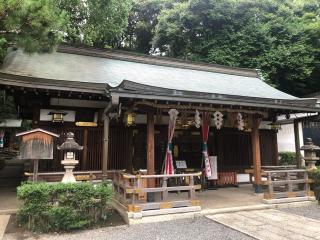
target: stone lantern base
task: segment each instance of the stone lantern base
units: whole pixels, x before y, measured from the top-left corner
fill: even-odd
[[[75,183],[76,181],[75,176],[74,178],[73,170],[75,167],[79,162],[78,160],[64,160],[60,163],[63,164],[66,172],[65,173],[62,180],[63,183]]]
[[[316,170],[317,169],[316,165],[317,161],[315,160],[316,161],[305,160],[307,170],[309,171]]]

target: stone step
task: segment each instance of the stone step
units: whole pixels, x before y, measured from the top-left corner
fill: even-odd
[[[320,235],[320,221],[288,213],[273,209],[266,209],[264,210],[257,210],[227,213],[211,215],[206,216],[207,218],[253,237],[256,239],[267,240],[279,240],[286,239],[299,240],[318,239]]]

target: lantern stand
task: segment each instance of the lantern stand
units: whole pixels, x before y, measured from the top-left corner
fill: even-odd
[[[62,166],[63,164],[66,172],[63,177],[62,182],[65,183],[72,183],[76,182],[76,180],[73,173],[73,170],[75,167],[79,162],[79,161],[75,159],[75,152],[83,150],[83,146],[80,146],[74,139],[74,135],[72,132],[68,132],[66,141],[60,146],[57,147],[58,150],[64,151],[64,158],[61,162]]]
[[[316,156],[316,151],[319,151],[320,149],[320,147],[313,144],[312,139],[307,137],[306,144],[300,148],[300,150],[304,150],[305,154],[305,155],[303,158],[305,161],[307,165],[307,170],[312,170],[317,169],[316,165],[315,165],[317,161],[319,161],[320,158]]]

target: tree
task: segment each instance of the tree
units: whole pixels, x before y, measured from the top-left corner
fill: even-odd
[[[62,34],[65,17],[64,13],[55,5],[54,1],[48,0],[0,0],[0,63],[2,62],[9,46],[15,46],[23,48],[27,52],[51,51],[62,38]]]
[[[122,37],[123,39],[122,43],[124,49],[132,50],[143,53],[148,54],[152,49],[152,41],[155,32],[155,28],[158,23],[158,16],[163,9],[169,9],[173,7],[175,3],[184,1],[182,0],[134,0],[132,8],[129,15],[127,27]]]
[[[106,47],[117,47],[119,44],[119,40],[127,24],[128,15],[131,8],[131,0],[89,0],[85,1],[81,0],[58,0],[58,6],[61,10],[65,11],[68,19],[66,26],[65,41],[72,44],[81,44],[103,48]]]
[[[122,33],[127,24],[128,15],[131,5],[131,0],[124,0],[120,1],[116,0],[41,0],[0,0],[0,63],[2,62],[9,46],[13,46],[22,48],[27,52],[50,52],[62,41],[69,44],[80,44],[90,46],[103,47],[115,47],[119,44],[119,40]]]
[[[167,55],[212,63],[241,67],[260,68],[264,74],[265,79],[280,89],[295,95],[301,96],[316,90],[320,90],[319,69],[320,34],[319,12],[320,6],[318,1],[296,1],[284,0],[280,1],[272,0],[261,1],[247,0],[236,1],[232,0],[188,0],[190,1],[177,4],[171,9],[165,9],[160,13],[153,40],[153,47],[158,48]]]

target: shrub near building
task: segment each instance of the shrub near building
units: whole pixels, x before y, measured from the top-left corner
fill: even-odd
[[[279,164],[282,165],[295,165],[296,163],[296,153],[294,152],[279,152]]]
[[[320,167],[318,166],[319,167],[315,170],[309,171],[309,178],[313,180],[315,182],[313,182],[311,187],[314,192],[317,199],[318,200],[320,200]]]
[[[113,195],[112,187],[105,183],[94,185],[90,183],[70,183],[66,184],[62,183],[55,184],[43,183],[26,183],[19,187],[17,191],[18,199],[22,201],[22,204],[18,212],[18,223],[34,231],[48,232],[53,231],[66,231],[74,229],[80,229],[100,224],[106,221],[111,210],[109,203]]]

